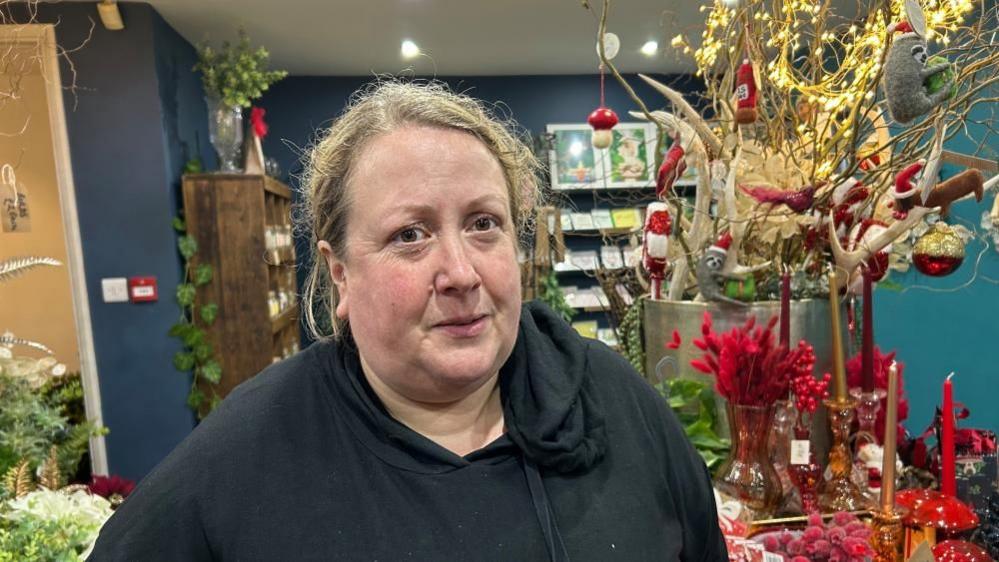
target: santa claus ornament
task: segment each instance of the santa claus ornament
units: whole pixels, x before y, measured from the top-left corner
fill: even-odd
[[[935,277],[940,277],[948,275],[956,271],[963,261],[965,256],[965,246],[964,242],[957,232],[945,223],[937,222],[915,242],[912,252],[912,261],[917,270],[924,274]]]
[[[672,232],[672,219],[666,204],[661,202],[654,202],[649,205],[646,212],[646,218],[643,233],[643,266],[649,274],[652,286],[651,295],[653,299],[661,299],[662,287],[668,263],[667,259],[669,237]]]
[[[864,219],[851,229],[847,243],[847,250],[851,252],[863,248],[868,247],[873,240],[887,230],[888,225],[880,220],[872,219]],[[892,250],[892,244],[890,243],[867,259],[865,263],[871,274],[871,280],[875,283],[881,281],[888,272],[889,260]],[[858,267],[855,271],[851,272],[848,289],[852,294],[861,295],[863,287],[863,278],[861,268]]]

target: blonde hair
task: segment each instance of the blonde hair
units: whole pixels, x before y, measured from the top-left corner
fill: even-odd
[[[479,101],[468,96],[451,92],[444,84],[437,82],[417,83],[383,79],[368,85],[354,94],[343,114],[335,121],[310,150],[302,182],[304,190],[301,224],[308,229],[313,250],[321,239],[329,243],[335,256],[345,256],[349,212],[351,204],[349,185],[356,158],[373,139],[402,127],[416,125],[465,131],[479,139],[496,158],[502,168],[508,189],[511,216],[520,241],[526,241],[532,226],[533,210],[538,202],[538,160],[521,138],[522,133],[508,120],[499,118]],[[302,301],[306,329],[313,338],[341,337],[348,328],[334,313],[339,298],[325,261],[317,252],[304,287]],[[329,314],[330,333],[324,333],[316,316],[317,309],[322,314]]]

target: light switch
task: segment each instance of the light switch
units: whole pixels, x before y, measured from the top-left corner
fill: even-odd
[[[122,277],[120,278],[103,278],[101,281],[102,287],[103,301],[106,303],[128,302],[129,300],[127,279]]]

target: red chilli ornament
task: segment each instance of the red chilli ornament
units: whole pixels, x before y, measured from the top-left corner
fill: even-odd
[[[757,87],[754,74],[754,68],[748,59],[744,59],[737,71],[737,85],[736,89],[737,107],[735,118],[737,123],[744,125],[753,124],[757,119]]]
[[[956,271],[965,258],[965,244],[959,235],[950,227],[944,223],[936,222],[931,229],[920,237],[912,248],[912,260],[915,268],[925,275],[936,277],[946,276]]]
[[[612,129],[619,121],[618,117],[612,109],[602,106],[594,110],[589,116],[587,121],[594,130],[592,136],[592,144],[594,148],[600,149],[604,149],[610,146],[612,139]]]

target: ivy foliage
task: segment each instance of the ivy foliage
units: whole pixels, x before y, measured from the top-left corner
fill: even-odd
[[[577,311],[566,303],[564,292],[558,283],[557,275],[553,269],[542,279],[539,287],[538,298],[569,323]]]
[[[178,234],[177,248],[184,262],[184,276],[175,293],[181,314],[177,322],[167,332],[182,343],[182,350],[174,353],[173,366],[179,371],[192,373],[191,385],[187,399],[188,406],[200,416],[212,410],[221,400],[213,388],[207,395],[203,388],[219,384],[223,371],[204,329],[217,321],[218,307],[216,303],[196,303],[197,288],[210,284],[214,273],[211,264],[193,262],[198,249],[196,240],[187,233],[186,224],[183,219],[176,217],[173,222],[173,227]]]

